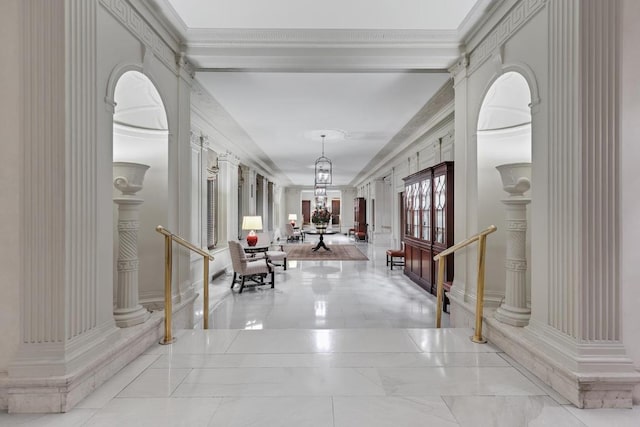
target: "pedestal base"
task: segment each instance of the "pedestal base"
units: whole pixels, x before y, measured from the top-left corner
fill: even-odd
[[[319,250],[321,248],[326,249],[324,250],[330,251],[331,249],[325,245],[324,241],[323,240],[323,234],[320,234],[319,241],[317,245],[312,249],[314,252]]]
[[[523,309],[515,307],[511,307],[507,305],[503,304],[495,311],[494,317],[501,322],[514,326],[521,327],[528,326],[531,315],[530,309]]]
[[[150,313],[146,309],[140,305],[134,308],[124,309],[118,309],[114,310],[114,318],[117,326],[121,328],[125,328],[144,323],[150,317]]]

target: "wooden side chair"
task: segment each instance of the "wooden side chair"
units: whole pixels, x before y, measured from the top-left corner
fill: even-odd
[[[394,249],[390,249],[386,251],[386,264],[392,271],[394,266],[405,266],[405,246],[404,242],[401,242],[401,249],[398,250]],[[396,260],[398,258],[401,260]]]

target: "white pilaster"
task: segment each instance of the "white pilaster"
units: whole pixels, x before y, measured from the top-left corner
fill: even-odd
[[[21,191],[22,197],[22,256],[21,343],[17,354],[9,367],[9,412],[61,412],[72,406],[92,388],[77,386],[86,378],[80,373],[104,354],[113,342],[116,331],[112,315],[111,298],[103,298],[103,280],[98,274],[99,255],[97,233],[99,225],[97,170],[97,110],[98,102],[96,78],[96,2],[53,0],[45,2],[26,0],[21,3],[24,29],[23,98],[22,122],[23,148]],[[49,380],[53,377],[65,379],[65,386],[53,385]],[[27,381],[11,380],[18,377],[28,377]]]
[[[238,219],[238,174],[239,158],[230,153],[220,153],[218,156],[219,174],[218,172],[219,186],[219,209],[218,209],[220,229],[220,236],[219,241],[225,243],[230,240],[236,240],[239,228]]]
[[[528,330],[540,339],[540,344],[553,361],[569,371],[575,380],[569,398],[580,407],[631,406],[631,389],[640,379],[627,356],[621,341],[620,319],[619,242],[619,210],[617,165],[619,161],[619,110],[620,98],[618,78],[619,54],[619,1],[567,0],[560,2],[549,2],[549,87],[548,91],[549,149],[547,161],[549,183],[544,204],[548,206],[549,236],[548,259],[548,318],[533,320]]]
[[[466,213],[471,211],[467,205],[469,188],[477,187],[473,175],[469,171],[470,167],[476,168],[473,159],[469,159],[468,153],[469,149],[467,116],[468,80],[468,72],[469,62],[467,56],[462,56],[458,61],[449,71],[454,79],[455,101],[455,131],[456,141],[454,147],[455,158],[454,201],[455,210],[454,231],[454,241],[459,242],[469,237],[472,233],[468,222],[472,216]],[[454,256],[454,281],[449,295],[462,301],[466,301],[469,294],[475,299],[475,287],[467,289],[468,278],[472,276],[470,272],[475,271],[475,257],[466,255],[468,251],[457,251]],[[454,316],[452,311],[452,321],[455,321]]]

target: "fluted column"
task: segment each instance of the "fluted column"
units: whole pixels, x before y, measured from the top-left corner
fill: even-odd
[[[541,205],[546,207],[547,249],[541,256],[545,256],[548,268],[545,279],[538,282],[545,289],[532,289],[533,312],[528,330],[540,338],[535,348],[553,361],[553,381],[559,383],[565,378],[571,393],[564,393],[578,407],[631,407],[632,388],[640,379],[621,341],[621,301],[619,269],[619,192],[618,169],[620,144],[619,29],[620,2],[616,0],[604,2],[597,0],[548,1],[548,128],[547,158],[540,164],[534,164],[534,173],[549,178]],[[557,367],[562,367],[569,373],[564,377],[556,375]]]
[[[78,374],[112,348],[117,330],[112,317],[112,295],[110,267],[103,268],[104,243],[98,238],[104,223],[104,211],[100,209],[99,154],[98,122],[99,86],[96,80],[97,14],[98,3],[75,0],[55,0],[45,1],[25,0],[21,2],[22,51],[21,108],[21,149],[22,153],[20,189],[22,222],[20,226],[21,241],[20,322],[19,345],[8,368],[8,378],[27,377],[31,379],[13,381],[12,392],[8,396],[9,412],[61,412],[74,405],[87,387],[77,385],[85,379]]]

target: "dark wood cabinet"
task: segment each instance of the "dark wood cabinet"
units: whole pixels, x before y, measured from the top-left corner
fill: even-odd
[[[366,239],[367,228],[366,219],[366,199],[362,197],[354,198],[354,230],[356,238],[362,240]]]
[[[453,162],[444,162],[404,178],[405,184],[403,215],[404,230],[403,235],[406,250],[405,257],[405,274],[423,288],[432,294],[436,294],[437,272],[437,267],[433,257],[453,244]],[[451,281],[453,277],[453,257],[447,257],[445,272],[445,281]]]

